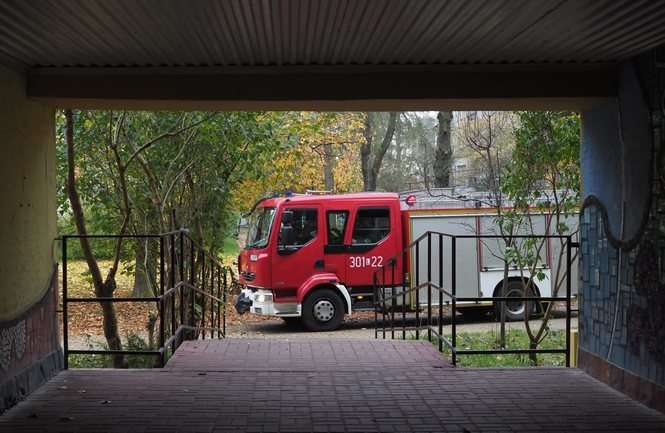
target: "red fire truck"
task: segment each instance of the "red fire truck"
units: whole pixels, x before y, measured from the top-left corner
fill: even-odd
[[[373,309],[373,273],[394,257],[398,257],[409,242],[428,230],[456,234],[469,233],[469,228],[475,233],[491,233],[496,210],[484,207],[473,200],[451,200],[437,204],[438,209],[419,209],[415,204],[415,195],[411,194],[402,198],[396,193],[356,193],[335,195],[289,195],[264,199],[257,204],[250,216],[247,241],[237,261],[243,289],[236,303],[236,309],[241,313],[247,312],[281,317],[288,322],[301,320],[307,329],[316,331],[333,330],[339,327],[345,315],[353,311]],[[490,249],[501,247],[469,238],[467,244],[458,243],[458,296],[494,297],[504,278],[503,268],[492,262],[498,254]],[[536,296],[550,296],[550,278],[554,274],[557,246],[548,244],[539,273],[547,277],[536,284]],[[396,278],[391,285],[399,292],[404,281],[409,285],[409,272],[416,267],[412,256],[406,260],[394,260],[390,272]],[[508,316],[523,317],[524,302],[517,301],[508,305]],[[512,284],[505,296],[523,297],[523,284]],[[524,278],[525,270],[511,269],[510,279]],[[433,276],[436,280],[440,271],[444,280],[449,280],[448,271],[434,267]],[[472,304],[468,307],[493,308],[492,301]],[[409,308],[421,308],[424,297],[420,295],[421,305],[416,305],[410,295]],[[545,214],[535,224],[544,226]],[[571,220],[576,227],[576,217],[571,215]],[[433,265],[438,262],[438,256],[432,258]],[[440,248],[434,244],[434,254]],[[426,266],[421,259],[420,267]]]

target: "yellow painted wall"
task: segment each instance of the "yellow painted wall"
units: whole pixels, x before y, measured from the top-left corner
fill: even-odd
[[[53,252],[53,242],[56,235],[55,171],[55,135],[54,110],[41,103],[30,101],[25,97],[25,78],[19,73],[0,67],[0,321],[12,320],[23,313],[46,293],[54,261]]]

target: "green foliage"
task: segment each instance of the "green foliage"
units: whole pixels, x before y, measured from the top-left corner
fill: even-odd
[[[222,250],[223,255],[226,256],[233,257],[233,258],[237,257],[240,251],[237,241],[235,237],[226,237],[224,240]]]
[[[137,234],[166,231],[173,228],[173,209],[177,225],[190,228],[194,236],[212,250],[219,251],[228,232],[235,228],[229,207],[230,191],[242,180],[260,175],[258,169],[266,164],[286,142],[281,128],[283,114],[277,113],[237,112],[216,113],[76,111],[74,118],[76,155],[75,166],[78,187],[90,233],[117,233],[124,216],[118,169],[111,146],[116,145],[122,163],[127,164],[126,175],[131,211],[130,232]],[[76,233],[69,206],[66,187],[67,169],[64,117],[60,111],[57,116],[57,170],[58,182],[57,197],[60,233]],[[112,251],[100,246],[94,253],[101,258],[109,257]],[[71,257],[81,257],[77,246],[71,245]],[[134,252],[128,249],[123,257],[132,259]]]
[[[148,355],[131,355],[126,358],[128,363],[128,368],[154,368],[158,361],[157,356]],[[138,335],[133,333],[130,333],[126,335],[125,350],[136,351],[143,351],[152,350],[146,341]]]
[[[94,355],[80,354],[70,354],[69,357],[69,368],[112,368],[112,361],[110,357],[105,355],[100,355],[92,354]]]
[[[580,186],[580,168],[579,164],[580,142],[580,124],[579,117],[576,113],[544,111],[540,112],[518,112],[519,125],[515,131],[515,146],[513,151],[511,164],[506,167],[501,182],[502,193],[513,203],[512,208],[504,211],[497,217],[497,222],[503,233],[509,236],[517,234],[544,234],[534,232],[530,215],[543,213],[551,215],[549,233],[560,235],[572,235],[571,229],[565,222],[565,218],[573,214],[579,206]],[[505,249],[505,260],[509,266],[515,266],[519,269],[533,269],[536,279],[542,280],[546,276],[535,268],[543,254],[543,239],[512,240]]]
[[[490,355],[459,355],[457,359],[459,367],[528,367],[533,365],[527,354],[492,354]],[[498,349],[496,332],[485,332],[483,333],[459,333],[457,337],[458,347],[464,349],[484,350],[493,349]],[[512,329],[506,332],[506,349],[524,349],[529,348],[529,338],[525,331]],[[542,349],[565,349],[565,331],[551,331],[538,347]],[[565,366],[565,354],[544,354],[538,356],[538,366]]]
[[[546,211],[554,205],[560,213],[571,213],[579,205],[580,177],[580,165],[579,161],[580,145],[580,118],[576,113],[542,111],[544,112],[518,112],[519,126],[515,132],[515,147],[513,151],[512,163],[508,166],[502,181],[502,190],[514,203],[518,211],[528,211],[533,201],[538,201],[538,211]],[[563,224],[553,228],[559,233],[566,233],[568,228]]]
[[[90,354],[69,354],[69,368],[113,368],[113,361],[112,356],[108,355]],[[157,365],[158,359],[156,355],[128,355],[126,358],[128,368],[153,368]],[[132,351],[143,351],[152,350],[146,341],[138,335],[133,333],[128,333],[125,338],[126,339],[124,349]],[[88,350],[108,350],[107,344],[96,344],[88,341],[86,345]]]
[[[522,354],[502,354],[472,355],[457,355],[457,366],[462,367],[484,368],[507,367],[532,367],[533,364],[528,355]],[[486,332],[458,332],[456,341],[458,350],[487,350],[500,349],[497,343],[497,331],[488,331]],[[506,340],[505,349],[529,349],[530,340],[525,330],[511,329],[506,331]],[[548,332],[546,337],[538,347],[542,349],[565,349],[565,331],[559,330]],[[538,356],[538,366],[565,366],[565,354],[544,354]],[[451,361],[451,352],[445,344],[443,354],[447,359]],[[420,340],[427,340],[427,331],[421,331]],[[432,343],[438,347],[438,341],[434,337]],[[411,334],[408,338],[415,339],[415,335]]]

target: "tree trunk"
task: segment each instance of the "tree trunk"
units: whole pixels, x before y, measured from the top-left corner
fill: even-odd
[[[452,158],[451,135],[451,124],[453,115],[451,111],[441,111],[437,113],[438,125],[437,139],[434,164],[434,186],[438,188],[450,187],[450,177]]]
[[[363,182],[363,191],[369,191],[370,165],[370,158],[371,154],[373,137],[372,122],[373,113],[366,113],[364,125],[363,134],[365,139],[360,148],[361,167]]]
[[[331,143],[326,143],[323,145],[324,159],[324,173],[325,189],[328,191],[334,191],[334,178],[335,156],[333,152],[332,145]]]
[[[132,294],[133,297],[148,297],[154,295],[153,286],[152,287],[155,265],[155,258],[150,250],[146,240],[136,240],[134,284]]]
[[[67,190],[75,223],[80,236],[79,241],[90,272],[97,297],[112,297],[115,286],[115,273],[111,271],[104,281],[102,275],[88,239],[85,219],[76,184],[75,169],[75,156],[73,133],[73,115],[71,110],[65,110],[66,122],[66,133],[68,169]],[[101,302],[103,317],[103,330],[109,349],[114,350],[123,350],[118,330],[114,304],[109,302]],[[113,368],[124,368],[124,362],[123,355],[113,356]]]
[[[529,357],[531,364],[531,366],[537,366],[538,364],[537,353],[533,352],[529,353]],[[530,341],[530,349],[535,350],[538,348],[538,343],[534,341]]]
[[[106,340],[110,350],[122,350],[122,342],[119,334],[116,310],[113,302],[99,302],[102,308],[103,318],[103,329]],[[95,287],[96,296],[101,297],[113,297],[113,293],[116,287],[115,277],[109,273],[100,291]],[[113,368],[126,368],[127,366],[124,361],[124,355],[113,356]]]

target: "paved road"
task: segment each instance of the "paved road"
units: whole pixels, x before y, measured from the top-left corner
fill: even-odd
[[[228,337],[297,339],[302,338],[349,339],[374,339],[374,321],[370,319],[354,319],[344,322],[340,330],[329,332],[309,332],[296,325],[288,325],[280,319],[253,322],[246,322],[240,325],[230,326],[228,330]],[[457,332],[499,332],[499,324],[490,318],[483,321],[475,322],[464,321],[460,318],[457,328]],[[554,330],[565,330],[565,318],[550,319],[549,327]],[[524,322],[513,322],[505,324],[507,329],[524,329]],[[451,334],[451,326],[448,320],[444,319],[444,334]],[[407,327],[414,327],[416,323],[415,318],[407,318]],[[571,325],[573,329],[577,328],[577,317],[571,319]],[[535,320],[530,322],[533,328],[539,326],[541,321]],[[421,320],[423,326],[427,323]]]

